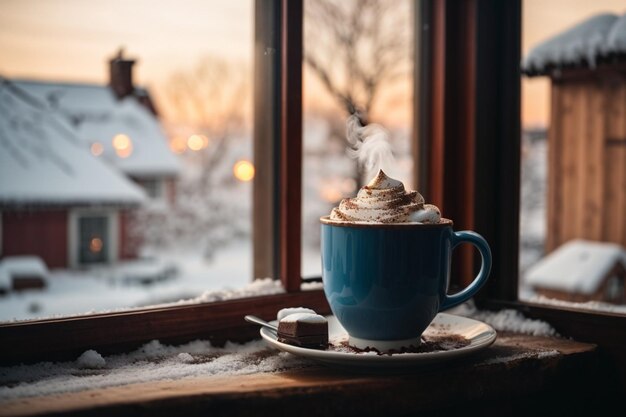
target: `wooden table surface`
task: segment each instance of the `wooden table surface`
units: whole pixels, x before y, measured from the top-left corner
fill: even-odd
[[[70,393],[13,400],[0,402],[0,415],[12,416],[23,415],[223,415],[234,416],[293,415],[297,416],[318,415],[364,416],[373,415],[407,415],[419,412],[423,415],[440,414],[442,410],[455,413],[490,415],[522,414],[537,408],[554,406],[563,411],[559,398],[569,398],[569,402],[595,401],[605,388],[598,380],[607,372],[602,367],[596,346],[563,339],[507,334],[499,334],[497,341],[490,347],[465,360],[436,365],[432,367],[395,375],[363,374],[317,366],[288,371],[238,376],[221,375],[144,383]],[[578,405],[573,410],[582,410]]]

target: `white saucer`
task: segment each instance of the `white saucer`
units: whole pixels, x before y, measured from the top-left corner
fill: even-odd
[[[485,323],[472,319],[440,312],[423,334],[427,339],[429,335],[454,335],[461,336],[469,340],[469,345],[450,350],[418,353],[401,353],[389,355],[380,355],[373,353],[359,353],[303,348],[279,342],[275,333],[267,328],[261,328],[260,333],[262,337],[269,345],[286,352],[311,359],[326,365],[337,366],[345,368],[362,369],[374,368],[379,369],[400,369],[408,367],[423,366],[458,358],[473,354],[491,345],[496,340],[496,331],[490,326]],[[334,316],[328,316],[329,330],[329,339],[347,338],[347,333],[341,326]],[[273,324],[277,324],[274,320]]]

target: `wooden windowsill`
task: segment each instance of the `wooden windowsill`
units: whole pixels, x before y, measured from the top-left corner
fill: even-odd
[[[570,407],[579,413],[579,404],[597,404],[599,396],[608,397],[608,380],[595,345],[561,339],[500,333],[494,345],[468,359],[397,375],[360,374],[318,366],[289,371],[239,376],[213,376],[135,384],[102,389],[0,402],[0,415],[192,415],[260,416],[265,415],[360,415],[401,415],[419,412],[423,415],[444,411],[501,415],[531,412],[539,403],[543,408],[553,406],[563,411]]]

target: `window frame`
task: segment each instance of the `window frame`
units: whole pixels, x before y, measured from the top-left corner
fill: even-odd
[[[426,121],[426,153],[429,157],[427,190],[433,195],[455,221],[455,229],[469,228],[480,232],[490,244],[493,254],[493,267],[489,281],[475,298],[479,307],[496,310],[506,308],[515,309],[532,318],[548,321],[560,335],[598,344],[626,380],[626,316],[613,313],[539,304],[520,300],[518,295],[519,210],[521,131],[521,73],[520,69],[522,0],[467,0],[462,2],[450,0],[422,0],[421,5],[422,25],[429,33],[421,43],[422,64],[427,70],[431,95],[420,109],[420,118]],[[475,257],[473,262],[458,265],[456,283],[464,285],[458,275],[471,278],[477,264]],[[469,156],[470,161],[459,164],[458,154]],[[462,121],[446,132],[452,119]],[[466,207],[473,211],[473,216],[464,216]],[[446,45],[462,45],[466,48],[451,48]],[[473,182],[467,189],[467,178]],[[471,121],[464,117],[471,114]]]
[[[323,314],[330,314],[330,309],[322,290],[301,290],[300,262],[302,121],[302,50],[303,0],[255,0],[255,81],[255,111],[255,149],[265,150],[254,157],[260,179],[255,179],[255,190],[259,182],[270,191],[272,198],[267,199],[267,193],[254,195],[255,202],[264,205],[260,215],[255,212],[254,222],[263,225],[265,229],[254,229],[254,246],[266,249],[253,255],[264,269],[262,274],[255,270],[255,277],[272,276],[279,280],[287,293],[192,305],[135,309],[118,312],[17,322],[0,323],[0,339],[3,345],[12,347],[0,357],[0,364],[54,360],[73,359],[87,349],[95,349],[105,354],[127,351],[153,339],[166,343],[181,343],[200,338],[207,339],[217,345],[230,341],[246,341],[258,336],[258,327],[246,323],[243,318],[245,314],[254,314],[268,320],[274,318],[278,309],[296,305],[305,305]]]
[[[416,15],[420,18],[419,53],[422,68],[415,92],[429,92],[429,98],[418,93],[419,112],[416,116],[421,134],[414,133],[417,148],[423,151],[418,164],[420,185],[457,221],[455,229],[468,228],[479,231],[491,244],[494,261],[491,278],[475,299],[481,308],[514,308],[532,317],[547,320],[563,335],[598,344],[626,370],[626,316],[520,302],[517,292],[519,235],[520,90],[521,0],[503,2],[496,0],[416,0]],[[287,293],[196,305],[140,309],[114,313],[0,324],[0,341],[13,348],[0,357],[0,364],[74,358],[86,349],[96,349],[105,354],[127,350],[153,339],[168,343],[179,343],[204,337],[219,345],[228,340],[243,341],[258,335],[258,329],[243,322],[243,315],[252,313],[270,320],[279,308],[296,305],[307,305],[324,314],[331,313],[322,290],[301,291],[300,261],[302,121],[302,44],[303,0],[255,0],[256,24],[257,43],[261,32],[267,34],[266,44],[255,48],[255,79],[274,79],[267,90],[272,103],[255,99],[255,122],[260,111],[269,112],[263,130],[254,132],[267,135],[265,144],[278,158],[264,158],[265,182],[272,185],[273,195],[261,218],[268,222],[271,245],[267,245],[268,237],[255,233],[254,242],[267,242],[265,270],[281,280]],[[470,254],[457,265],[458,275],[471,277],[476,261]],[[461,123],[451,124],[449,120],[460,117]],[[453,43],[464,48],[445,48]]]

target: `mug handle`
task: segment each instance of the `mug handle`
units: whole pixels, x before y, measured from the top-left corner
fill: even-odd
[[[452,240],[452,249],[462,243],[466,242],[475,246],[480,252],[482,261],[480,270],[478,274],[470,284],[463,290],[453,295],[445,295],[440,307],[440,311],[445,310],[458,305],[466,301],[476,294],[480,288],[484,285],[490,273],[492,262],[491,251],[489,246],[485,239],[480,235],[472,231],[460,231],[453,233]]]

